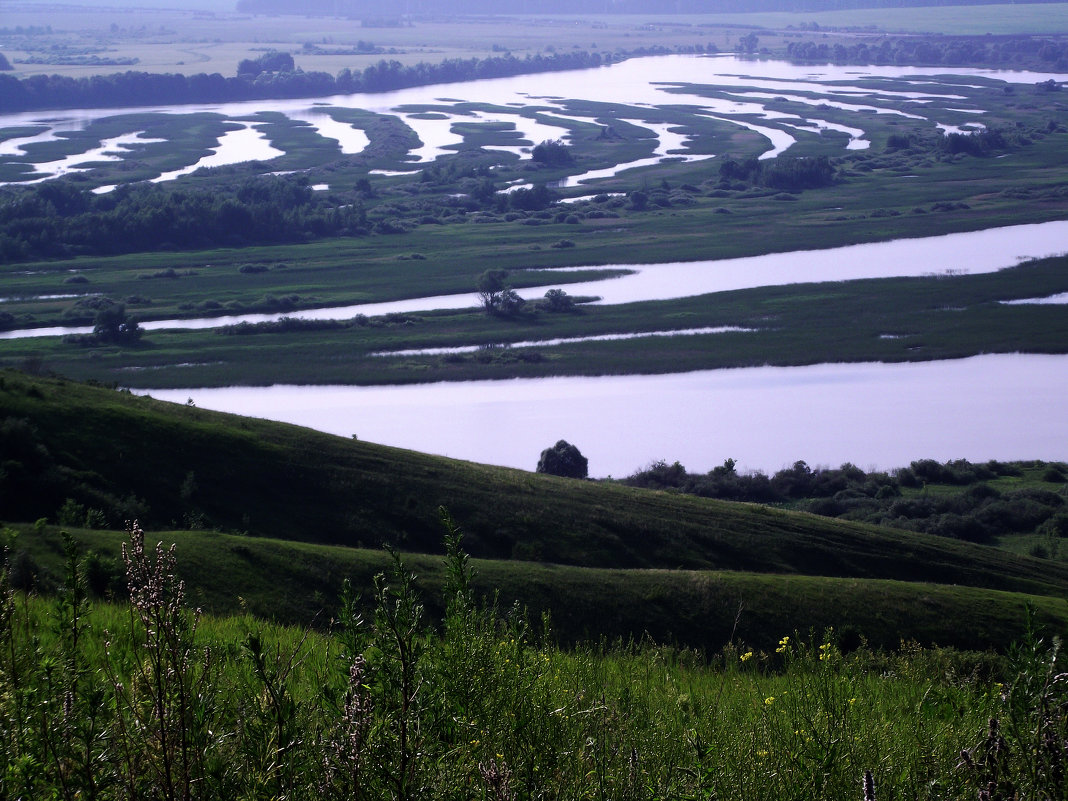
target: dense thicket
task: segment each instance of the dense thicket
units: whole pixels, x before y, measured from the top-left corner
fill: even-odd
[[[869,522],[976,542],[990,542],[1000,535],[1038,532],[1056,539],[1068,535],[1068,504],[1063,493],[1031,488],[1002,492],[987,482],[998,477],[1020,475],[1020,464],[991,461],[980,465],[961,459],[942,464],[932,459],[920,460],[895,471],[866,473],[850,463],[837,468],[812,468],[803,460],[770,476],[763,472],[738,473],[734,461],[730,459],[706,474],[691,474],[679,463],[658,462],[622,480],[626,485],[665,490],[672,490],[707,497],[750,502],[790,504],[817,514]],[[1045,468],[1043,479],[1064,487],[1068,466],[1053,463]],[[961,487],[963,491],[937,494],[925,491],[929,483]]]
[[[122,186],[109,194],[93,195],[65,181],[52,181],[14,194],[0,203],[0,259],[11,260],[33,257],[61,257],[82,254],[111,254],[127,252],[300,241],[312,237],[361,234],[365,222],[363,208],[357,203],[336,206],[310,189],[306,178],[299,176],[271,176],[247,180],[228,190],[220,188],[195,191],[166,188],[150,183]]]
[[[827,186],[834,182],[835,170],[828,157],[824,156],[802,158],[784,157],[762,161],[754,157],[741,162],[730,158],[720,165],[719,172],[720,179],[727,182],[743,181],[786,191],[799,191]]]
[[[562,70],[596,67],[611,60],[610,56],[595,52],[579,52],[539,54],[520,59],[508,54],[481,59],[447,59],[437,64],[421,63],[407,66],[395,60],[381,61],[362,70],[343,69],[335,76],[322,72],[306,72],[298,68],[287,71],[272,70],[256,62],[242,63],[243,71],[236,77],[229,78],[217,73],[190,75],[128,72],[80,78],[56,75],[36,75],[21,79],[8,75],[0,75],[0,113],[47,108],[111,107],[193,103],[209,103],[276,98],[323,96],[341,93],[390,91],[415,86]]]

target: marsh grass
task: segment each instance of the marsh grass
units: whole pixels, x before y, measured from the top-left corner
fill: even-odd
[[[737,640],[714,654],[660,646],[650,641],[603,641],[565,649],[555,646],[548,617],[533,625],[521,609],[478,603],[471,588],[474,576],[455,523],[447,515],[442,620],[429,621],[417,579],[397,554],[374,582],[373,613],[364,617],[351,588],[345,591],[327,632],[278,627],[246,614],[216,619],[184,608],[174,549],[147,547],[137,525],[125,550],[130,602],[88,605],[79,546],[68,541],[66,585],[58,599],[27,596],[11,589],[7,561],[0,575],[0,719],[7,735],[0,743],[0,794],[7,798],[397,798],[778,798],[791,799],[976,798],[976,788],[1020,789],[1041,798],[1060,787],[1066,692],[1059,642],[1032,635],[1005,660],[904,644],[891,653],[864,646],[844,652],[834,631],[787,635],[764,651]]]

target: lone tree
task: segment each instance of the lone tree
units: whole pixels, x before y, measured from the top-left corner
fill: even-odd
[[[477,284],[479,298],[483,308],[489,313],[500,316],[512,316],[521,312],[526,302],[513,290],[507,286],[507,271],[499,269],[492,269],[484,272],[479,278]]]
[[[588,460],[580,452],[578,448],[564,440],[560,440],[552,447],[542,451],[537,467],[536,472],[564,477],[584,479],[588,477]]]
[[[117,303],[100,309],[95,316],[93,332],[98,341],[117,344],[134,344],[140,339],[142,331],[136,319],[127,316],[124,303]]]

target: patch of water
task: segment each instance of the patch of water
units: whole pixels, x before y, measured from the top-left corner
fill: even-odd
[[[286,153],[274,147],[265,134],[252,123],[238,122],[241,128],[224,133],[218,140],[216,147],[211,148],[211,154],[203,157],[194,164],[172,171],[164,173],[150,180],[154,183],[169,181],[194,172],[198,169],[216,167],[250,161],[269,161]]]
[[[1045,297],[1013,300],[999,301],[1004,305],[1059,305],[1068,304],[1068,292],[1065,292]]]
[[[97,147],[50,162],[30,163],[37,178],[16,182],[0,182],[0,185],[15,183],[22,185],[34,184],[73,173],[85,172],[91,169],[93,164],[104,162],[115,162],[120,161],[135,150],[135,146],[166,142],[166,140],[155,138],[142,138],[144,131],[133,132],[102,140]]]

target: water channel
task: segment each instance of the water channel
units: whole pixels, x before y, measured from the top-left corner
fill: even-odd
[[[635,265],[604,265],[605,270],[627,270],[621,277],[568,284],[551,282],[518,291],[526,300],[541,297],[549,287],[563,286],[571,296],[598,296],[597,303],[610,304],[673,299],[755,287],[861,279],[991,272],[1018,264],[1021,260],[1059,254],[1068,250],[1068,221],[1055,221],[960,233],[808,251],[796,251],[724,260]],[[214,328],[232,324],[266,322],[285,317],[317,320],[350,319],[361,313],[366,316],[476,307],[479,301],[475,292],[265,314],[250,314],[142,322],[144,330]],[[0,332],[1,339],[88,333],[92,327],[74,326],[23,329]],[[550,274],[591,269],[577,266],[544,271]]]

